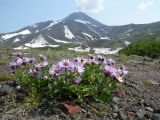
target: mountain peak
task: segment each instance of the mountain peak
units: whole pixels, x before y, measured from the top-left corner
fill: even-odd
[[[92,18],[86,14],[82,12],[75,12],[71,14],[62,20],[65,22],[68,21],[82,21],[98,26],[103,26],[105,25],[96,20]]]
[[[74,20],[78,19],[83,20],[88,20],[93,18],[90,17],[86,14],[82,12],[75,12],[71,14],[64,19],[65,20]]]

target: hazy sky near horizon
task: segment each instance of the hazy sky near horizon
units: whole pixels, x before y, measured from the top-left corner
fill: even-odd
[[[81,11],[87,14],[91,17],[99,21],[104,24],[109,25],[121,25],[133,23],[138,24],[149,23],[153,22],[160,21],[160,0],[0,0],[0,33],[10,32],[15,31],[24,27],[35,23],[42,22],[49,20],[51,20],[56,21],[62,19],[72,13]]]

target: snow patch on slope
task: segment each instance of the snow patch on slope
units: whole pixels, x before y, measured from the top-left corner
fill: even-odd
[[[123,48],[118,48],[115,50],[111,50],[111,48],[93,48],[93,50],[94,50],[96,54],[115,54],[120,50]]]
[[[71,48],[69,48],[67,49],[73,51],[78,52],[89,52],[90,50],[90,48],[88,48],[82,49],[81,46],[77,46],[79,47]]]
[[[90,35],[86,33],[82,32],[83,35],[84,33],[85,38],[87,35],[90,39],[91,37],[91,40],[94,40],[94,38]],[[88,39],[88,38],[87,37],[87,39]]]
[[[134,30],[133,29],[133,28],[132,28],[128,30],[124,33],[128,33]]]
[[[128,45],[132,42],[126,41],[123,42],[127,45]]]
[[[57,47],[60,45],[52,45],[46,41],[42,35],[39,35],[39,36],[35,38],[30,42],[25,44],[25,46],[33,48],[44,47]]]
[[[17,37],[13,42],[14,43],[19,42],[20,41]]]
[[[50,36],[48,36],[48,37],[56,42],[61,43],[67,43],[65,44],[70,43],[72,42],[69,42],[61,40],[56,39]]]
[[[110,40],[110,38],[106,36],[102,37],[99,38],[101,39],[104,40],[102,39],[106,39]]]
[[[6,34],[1,37],[1,38],[6,39],[8,39],[18,35],[25,35],[30,34],[32,33],[28,30],[23,30],[23,31],[16,33]]]
[[[47,29],[53,26],[58,23],[60,22],[51,22],[50,25],[45,28],[44,28],[41,30]]]
[[[24,50],[29,49],[29,47],[22,46],[14,48],[16,50]]]
[[[90,24],[92,23],[88,21],[84,21],[82,20],[77,19],[73,21],[79,22],[85,24]]]
[[[75,37],[69,29],[67,25],[66,27],[64,24],[64,30],[65,36],[66,38],[71,39],[75,38]]]

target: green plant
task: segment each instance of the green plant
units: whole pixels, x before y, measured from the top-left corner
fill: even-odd
[[[139,40],[141,41],[136,41],[136,42],[131,44],[127,47],[119,51],[120,54],[131,55],[147,56],[153,58],[159,58],[160,56],[160,40]]]
[[[72,100],[81,102],[88,98],[92,98],[93,100],[105,103],[111,102],[112,98],[112,91],[123,82],[122,77],[128,74],[123,65],[118,69],[116,69],[115,62],[111,59],[107,59],[102,56],[90,56],[90,58],[80,58],[80,57],[73,59],[64,59],[54,64],[50,67],[49,63],[47,61],[46,57],[40,54],[40,60],[33,63],[33,59],[24,57],[19,53],[17,58],[15,62],[11,62],[9,66],[10,66],[11,70],[15,73],[19,80],[22,87],[25,87],[27,91],[28,89],[29,95],[26,100],[26,106],[29,107],[34,106],[35,108],[39,106],[40,102],[43,98],[47,98],[51,99],[55,101],[64,100]]]

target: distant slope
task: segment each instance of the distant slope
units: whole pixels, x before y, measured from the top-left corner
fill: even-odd
[[[148,38],[152,38],[156,39],[160,38],[160,22],[158,22],[147,24],[132,24],[120,26],[108,26],[101,23],[85,14],[81,12],[76,12],[78,13],[73,13],[63,19],[58,21],[54,21],[50,20],[51,21],[42,22],[27,26],[17,31],[9,33],[6,33],[0,34],[0,40],[1,44],[7,45],[11,45],[16,47],[20,46],[24,46],[40,36],[43,36],[43,38],[46,42],[45,43],[52,45],[61,45],[70,43],[75,44],[84,44],[85,46],[96,47],[107,47],[115,49],[116,48],[121,47],[125,47],[130,43],[140,39]]]

